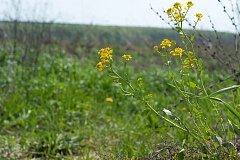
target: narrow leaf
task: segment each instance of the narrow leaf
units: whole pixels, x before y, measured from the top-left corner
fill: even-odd
[[[209,95],[210,96],[211,96],[225,92],[227,92],[227,91],[240,88],[240,85],[233,85],[233,86],[221,89]]]
[[[174,114],[170,113],[172,112],[166,109],[163,109],[163,112],[169,116],[169,118],[173,119],[171,120],[176,120],[177,118]]]
[[[163,109],[163,112],[168,115],[171,116],[172,116],[172,115],[171,111],[167,110],[168,109]]]
[[[213,138],[215,142],[218,142],[216,143],[220,146],[222,146],[222,141],[221,137],[220,137],[216,135],[215,134]]]
[[[193,41],[195,37],[195,35],[191,36],[191,41]]]
[[[236,133],[239,137],[240,135],[240,127],[237,125],[233,123],[232,124],[232,125],[234,129],[235,135]]]
[[[227,148],[229,150],[233,149],[236,150],[236,149],[233,143],[231,142],[225,142],[221,145],[223,145],[223,147]]]
[[[219,98],[214,97],[210,97],[210,99],[223,103],[226,108],[240,120],[240,113],[236,110],[234,109],[236,108],[234,108],[230,105],[221,99]]]
[[[231,121],[229,120],[228,119],[229,127],[229,128],[231,132],[235,132],[234,129],[234,128]]]
[[[176,86],[174,85],[169,83],[168,85],[174,88],[176,88]]]

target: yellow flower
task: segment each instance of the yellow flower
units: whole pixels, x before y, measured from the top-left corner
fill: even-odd
[[[186,5],[182,6],[184,5],[178,2],[174,3],[173,7],[168,9],[166,12],[168,16],[168,18],[172,18],[172,20],[178,23],[180,23],[184,21],[185,19],[185,17],[189,9],[190,8],[194,5],[192,1],[188,1],[187,0]]]
[[[175,48],[175,52],[181,54],[183,51],[183,49],[179,47],[177,48]]]
[[[102,48],[101,51],[100,49],[98,53],[102,62],[105,63],[109,62],[109,60],[112,60],[112,56],[113,50],[111,48],[107,47],[108,48]]]
[[[184,21],[185,17],[185,13],[176,13],[178,12],[174,13],[174,21],[176,22],[180,22]]]
[[[98,62],[96,66],[96,69],[100,71],[102,71],[104,67],[102,62]]]
[[[201,13],[198,13],[194,15],[197,17],[198,21],[201,21],[203,16]]]
[[[184,111],[188,110],[184,107],[180,109],[184,110],[182,111]]]
[[[160,45],[162,48],[171,47],[171,46],[176,44],[176,41],[173,40],[171,41],[167,39],[163,39]]]
[[[189,2],[186,2],[188,8],[192,7],[194,5],[192,1],[187,1]]]
[[[154,46],[154,50],[158,51],[158,46]]]
[[[113,99],[109,97],[105,99],[107,100],[105,101],[109,102],[113,102]]]
[[[176,9],[180,9],[182,6],[182,4],[178,2],[174,3],[173,7]]]
[[[170,47],[171,45],[171,41],[167,39],[164,39],[160,45],[162,48]]]
[[[171,55],[173,56],[177,56],[182,57],[183,54],[182,54],[184,50],[182,48],[178,47],[179,48],[175,48],[175,50],[170,52]]]
[[[109,60],[113,60],[112,57],[113,50],[111,48],[107,47],[108,48],[102,48],[102,49],[98,51],[98,55],[100,56],[101,62],[98,62],[96,66],[96,69],[100,71],[101,71],[105,68],[106,68],[108,67],[104,64],[109,62]]]
[[[169,8],[167,11],[168,18],[169,18],[173,17],[171,16],[173,11],[175,10],[173,8]]]
[[[126,60],[130,60],[132,57],[133,56],[129,55],[124,54],[122,57]]]

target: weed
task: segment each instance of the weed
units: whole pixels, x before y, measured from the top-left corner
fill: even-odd
[[[122,57],[126,60],[123,62],[124,70],[116,70],[114,65],[113,50],[110,48],[103,48],[98,52],[101,61],[95,66],[98,71],[106,70],[108,74],[119,86],[125,96],[129,96],[138,100],[145,108],[142,113],[142,115],[148,115],[151,111],[169,125],[179,130],[178,135],[172,135],[177,139],[178,139],[184,143],[198,143],[199,147],[198,153],[196,156],[199,158],[215,158],[213,159],[225,158],[229,156],[233,158],[237,156],[237,150],[233,143],[233,138],[235,134],[238,136],[240,115],[236,106],[239,105],[236,99],[231,99],[231,96],[226,96],[226,93],[236,94],[234,92],[239,91],[240,86],[238,85],[229,86],[215,91],[211,88],[206,88],[203,72],[202,60],[195,54],[194,41],[196,34],[195,29],[198,22],[202,20],[203,16],[200,12],[195,14],[196,20],[194,21],[193,30],[189,33],[185,32],[183,25],[189,10],[194,5],[190,0],[184,5],[178,2],[177,2],[170,8],[166,12],[171,21],[174,22],[175,28],[178,31],[183,47],[174,47],[177,45],[175,40],[164,39],[159,46],[154,46],[154,50],[166,61],[165,65],[169,66],[176,65],[176,67],[180,68],[177,73],[172,71],[170,67],[168,67],[169,85],[179,93],[180,97],[180,102],[174,106],[176,107],[180,107],[182,111],[162,105],[156,106],[152,98],[152,93],[148,93],[143,87],[143,80],[140,76],[138,79],[133,79],[129,73],[127,65],[129,60],[134,59],[131,55],[125,53]],[[173,156],[170,152],[171,147],[167,146],[159,151],[168,150],[171,159],[175,156],[182,159],[189,154],[185,150],[186,146],[182,145],[179,150],[173,147]],[[178,59],[180,66],[174,64],[172,59]],[[131,155],[128,153],[123,153],[122,154]]]

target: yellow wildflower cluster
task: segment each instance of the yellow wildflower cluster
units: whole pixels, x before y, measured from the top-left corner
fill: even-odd
[[[185,19],[185,17],[190,7],[192,7],[194,5],[191,1],[187,1],[189,2],[186,2],[186,6],[184,6],[180,3],[178,2],[174,3],[173,7],[168,9],[167,12],[168,18],[174,18],[172,19],[176,22],[183,22]]]
[[[176,41],[173,40],[171,41],[167,39],[164,39],[161,43],[160,45],[162,48],[171,47],[171,46],[176,44]],[[154,49],[156,50],[156,48],[157,50],[156,45]]]
[[[184,5],[178,2],[174,3],[173,7],[168,9],[167,12],[168,18],[172,18],[175,22],[182,22],[184,21],[186,16],[189,9],[194,5],[192,1],[188,1],[187,0],[186,5]],[[203,16],[201,13],[198,13],[194,15],[197,17],[198,21],[202,21],[201,20]]]
[[[172,40],[171,42],[169,39],[163,39],[160,45],[163,49],[167,47],[170,47],[176,44],[176,41]],[[178,47],[174,49],[175,50],[170,51],[170,55],[175,56],[177,56],[182,57],[184,50],[182,48]],[[159,50],[158,46],[154,46],[154,50],[158,51],[159,53],[158,48]]]
[[[176,48],[172,51],[169,53],[173,56],[177,56],[182,57],[183,53],[184,50],[182,48],[178,47]]]
[[[125,53],[122,57],[126,60],[130,61],[129,60],[133,57],[130,55],[126,55]]]
[[[101,62],[98,62],[96,66],[96,69],[100,71],[101,71],[105,68],[107,68],[107,66],[105,64],[109,62],[109,60],[113,60],[112,57],[113,50],[111,48],[107,47],[108,48],[101,48],[103,49],[99,50],[98,55],[100,56]]]
[[[112,56],[113,50],[111,48],[107,47],[108,48],[104,48],[100,50],[99,49],[98,55],[99,55],[102,62],[105,63],[110,61],[108,60],[112,60]]]

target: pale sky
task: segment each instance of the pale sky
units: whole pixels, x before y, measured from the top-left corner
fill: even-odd
[[[11,15],[10,17],[16,16],[11,11],[14,7],[12,1],[16,3],[20,1],[22,5],[17,5],[20,11],[16,14],[20,19],[47,20],[52,20],[55,22],[86,24],[100,25],[123,26],[161,27],[165,28],[169,26],[164,22],[150,9],[150,5],[160,14],[165,17],[167,16],[163,14],[163,9],[169,9],[176,0],[4,0],[0,0],[1,17],[6,17],[6,14]],[[191,9],[189,13],[189,21],[193,22],[195,19],[193,15],[198,12],[201,12],[204,16],[203,20],[198,25],[197,29],[211,29],[208,16],[210,16],[217,30],[222,31],[234,31],[231,22],[225,13],[223,13],[223,9],[218,1],[219,0],[191,0],[195,5]],[[232,16],[230,0],[221,0],[231,15]],[[177,2],[185,3],[187,1],[179,0]],[[234,4],[240,0],[231,0]]]

